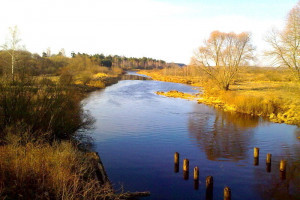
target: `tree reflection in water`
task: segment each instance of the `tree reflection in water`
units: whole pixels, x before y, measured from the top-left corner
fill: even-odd
[[[191,137],[195,138],[200,148],[203,148],[206,154],[208,160],[231,160],[236,161],[240,160],[245,159],[249,144],[250,144],[253,137],[253,133],[252,129],[259,124],[259,118],[248,115],[228,112],[218,110],[205,106],[200,105],[196,105],[195,108],[194,113],[189,116],[189,130]]]
[[[199,147],[204,150],[205,153],[208,160],[217,161],[227,160],[232,161],[239,161],[247,158],[249,154],[249,149],[253,149],[255,131],[254,128],[263,123],[271,123],[261,120],[259,118],[241,114],[226,112],[200,105],[196,105],[194,111],[189,117],[189,132],[191,137],[195,139]],[[254,167],[253,170],[255,193],[257,192],[261,197],[263,199],[271,199],[278,200],[285,199],[289,200],[300,199],[300,146],[298,142],[296,144],[289,146],[288,145],[283,148],[279,146],[282,150],[280,154],[272,157],[272,168],[269,174],[266,170],[265,160],[262,159],[259,167]],[[279,161],[282,159],[286,159],[288,164],[284,180],[279,170]],[[300,129],[295,130],[295,140],[297,140],[300,135]]]
[[[260,184],[257,185],[257,189],[261,195],[263,199],[267,199],[280,200],[284,199],[287,200],[293,200],[300,199],[300,145],[296,144],[286,148],[282,154],[287,161],[287,168],[286,173],[284,179],[282,174],[279,170],[279,161],[284,157],[280,156],[275,157],[272,162],[272,172],[270,176],[266,176],[263,170],[258,168],[254,170],[254,175]],[[300,129],[298,128],[295,132],[295,140],[300,136]]]
[[[299,151],[298,147],[298,160],[289,158],[286,173],[284,179],[282,174],[279,170],[279,161],[272,162],[272,172],[269,177],[261,168],[254,169],[254,174],[255,178],[259,184],[256,185],[256,189],[261,195],[262,199],[266,199],[281,200],[283,199],[288,200],[293,200],[300,199],[300,164],[299,160],[300,156]]]

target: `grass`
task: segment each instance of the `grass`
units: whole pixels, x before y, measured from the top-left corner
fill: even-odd
[[[183,83],[202,87],[204,91],[202,98],[198,99],[199,103],[203,103],[224,109],[226,111],[230,111],[242,113],[246,113],[251,115],[264,116],[274,122],[291,124],[300,126],[300,83],[294,81],[288,70],[284,69],[268,68],[244,68],[234,82],[232,84],[229,91],[223,91],[217,88],[214,83],[209,80],[204,76],[200,77],[200,75],[190,76],[168,74],[164,74],[163,70],[142,71],[138,72],[149,76],[156,80],[171,82]],[[173,97],[178,96],[179,95],[173,95]]]
[[[80,102],[85,97],[86,91],[81,85],[67,84],[61,84],[58,77],[45,78],[28,77],[28,81],[19,81],[11,82],[0,78],[0,172],[0,199],[63,199],[67,200],[76,199],[117,199],[118,195],[114,193],[108,184],[101,184],[95,174],[95,167],[94,162],[90,156],[73,144],[78,142],[78,138],[86,136],[75,133],[79,128],[87,128],[93,121],[88,114],[83,111]],[[117,80],[117,78],[108,80]]]
[[[174,90],[170,90],[172,91],[164,92],[160,91],[156,92],[156,94],[166,96],[166,97],[181,98],[189,100],[194,100],[198,97],[195,95],[181,92]]]
[[[18,138],[14,135],[10,135],[8,140],[10,141],[8,145],[0,146],[0,199],[63,199],[67,200],[72,199],[108,199],[108,197],[114,195],[108,187],[101,187],[95,178],[95,172],[89,157],[83,152],[78,150],[72,143],[67,141],[63,142],[54,142],[53,145],[29,142],[25,145],[21,145]]]

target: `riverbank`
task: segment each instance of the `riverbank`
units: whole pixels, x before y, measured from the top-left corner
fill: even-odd
[[[300,126],[300,84],[295,82],[285,81],[262,81],[255,80],[241,81],[231,86],[230,91],[223,91],[213,87],[205,82],[199,77],[177,76],[164,76],[162,72],[158,70],[154,71],[143,71],[137,72],[151,77],[155,80],[188,84],[196,86],[202,86],[203,90],[203,94],[198,98],[198,102],[220,108],[226,111],[244,113],[257,116],[262,116],[267,117],[270,121],[278,123],[283,123]],[[168,96],[179,97],[176,93],[169,93]],[[251,76],[248,73],[247,76]]]
[[[22,81],[17,81],[10,83],[5,80],[0,81],[0,153],[1,157],[0,164],[0,198],[7,199],[120,199],[133,194],[117,194],[112,188],[110,183],[107,178],[103,177],[103,173],[99,173],[99,166],[104,172],[104,168],[99,157],[96,159],[92,157],[88,150],[81,145],[80,136],[75,132],[81,128],[88,128],[91,124],[93,120],[82,110],[80,102],[91,92],[108,86],[118,82],[121,78],[121,74],[112,76],[98,77],[90,81],[89,84],[61,82],[60,77],[54,76],[44,77],[31,77],[26,82]]]

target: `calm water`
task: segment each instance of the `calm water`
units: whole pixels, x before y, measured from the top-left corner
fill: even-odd
[[[271,123],[258,118],[221,112],[210,107],[194,102],[181,99],[169,98],[156,95],[154,91],[163,91],[176,90],[184,92],[197,92],[191,87],[186,85],[147,80],[124,80],[103,90],[94,92],[84,101],[85,107],[96,120],[94,129],[90,131],[94,141],[94,148],[100,155],[110,179],[117,188],[123,187],[125,191],[151,191],[151,196],[143,199],[205,199],[205,178],[209,175],[214,176],[214,184],[213,199],[223,199],[223,186],[229,186],[232,191],[232,199],[282,199],[300,199],[300,139],[299,141],[300,131],[297,127],[288,125]],[[182,170],[182,158],[188,158],[190,162],[190,173],[189,180],[184,180]],[[287,159],[288,167],[285,180],[281,180],[278,166],[280,159]],[[193,172],[194,166],[199,166],[200,175],[198,191],[194,189]],[[178,173],[174,172],[173,156],[176,151],[180,153],[180,168]],[[253,165],[253,147],[260,147],[260,158],[258,167]],[[270,174],[266,170],[265,157],[267,153],[272,153],[272,165]]]

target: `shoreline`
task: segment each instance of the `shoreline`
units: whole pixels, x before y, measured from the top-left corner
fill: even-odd
[[[285,102],[277,102],[276,99],[264,99],[259,96],[255,96],[240,94],[236,91],[214,91],[211,95],[209,92],[205,92],[205,87],[199,82],[194,82],[197,78],[191,79],[183,77],[176,77],[159,75],[159,73],[151,71],[139,71],[138,73],[149,76],[154,80],[179,83],[183,84],[187,84],[191,86],[202,86],[204,93],[199,96],[190,97],[190,94],[182,94],[179,92],[170,91],[165,93],[155,92],[159,95],[163,95],[169,97],[188,99],[188,100],[193,99],[198,101],[196,102],[216,107],[225,111],[247,114],[254,116],[260,116],[265,117],[272,122],[277,123],[283,123],[300,127],[300,114],[293,110],[294,107],[288,107]],[[239,101],[231,101],[235,99],[243,99]],[[250,104],[249,108],[246,108],[248,103]],[[273,114],[272,110],[277,112],[274,113]]]

